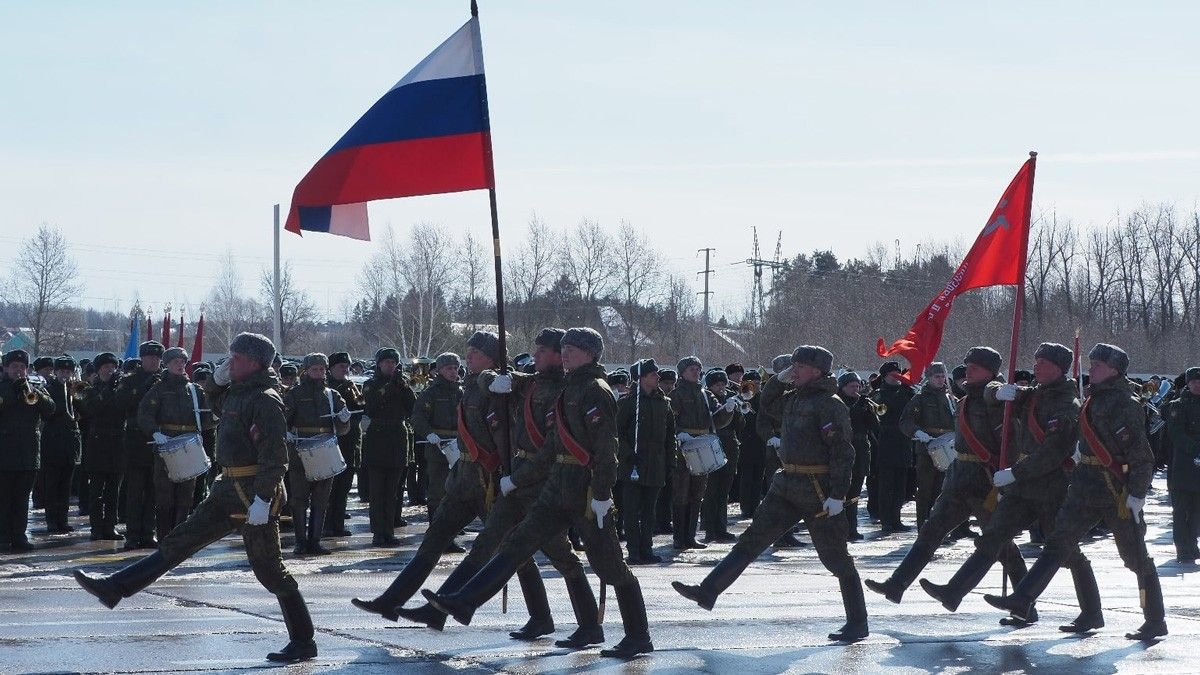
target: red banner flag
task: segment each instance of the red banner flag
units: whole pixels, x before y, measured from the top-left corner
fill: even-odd
[[[176,343],[175,347],[181,348],[183,347],[184,333],[184,316],[182,312],[181,313],[177,328]]]
[[[202,360],[203,351],[204,317],[202,313],[196,327],[196,331],[189,362],[186,368],[189,376],[191,376],[194,364]]]
[[[153,340],[154,337],[152,320],[149,309],[146,314],[146,318],[147,322],[146,327],[146,341]]]
[[[918,316],[907,333],[888,348],[882,338],[878,340],[877,351],[880,357],[901,355],[911,364],[906,380],[913,384],[921,378],[925,367],[934,360],[943,336],[943,326],[951,310],[953,301],[959,295],[969,290],[996,285],[1018,285],[1024,275],[1026,267],[1025,261],[1030,223],[1028,205],[1032,192],[1033,161],[1032,157],[1021,168],[1005,191],[973,246],[946,285]]]
[[[162,323],[161,340],[161,344],[165,347],[169,348],[171,343],[170,340],[170,336],[172,325],[170,309],[168,309],[165,313],[164,319]]]

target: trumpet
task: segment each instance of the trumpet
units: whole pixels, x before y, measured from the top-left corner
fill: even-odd
[[[26,405],[35,405],[39,402],[40,394],[37,388],[45,384],[45,379],[37,375],[29,375],[22,383],[22,389],[21,394]]]
[[[739,384],[738,394],[743,400],[748,401],[754,398],[759,392],[759,382],[755,380],[744,380]]]
[[[866,404],[878,417],[882,417],[886,415],[888,411],[887,404],[879,403],[868,397],[863,397]]]

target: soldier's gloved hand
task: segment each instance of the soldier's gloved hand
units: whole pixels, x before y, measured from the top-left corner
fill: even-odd
[[[1140,523],[1144,521],[1143,509],[1145,502],[1145,498],[1140,498],[1129,495],[1126,499],[1126,504],[1135,523]]]
[[[920,442],[927,443],[933,440],[932,436],[923,430],[917,430],[914,435],[913,439]]]
[[[337,416],[338,420],[343,423],[348,423],[352,417],[352,413],[347,407],[343,407],[338,413]]]
[[[686,432],[679,432],[676,436],[677,440],[682,443],[694,440],[695,437],[690,434]]]
[[[171,438],[160,432],[154,432],[152,435],[153,440],[156,444],[161,445],[166,444]]]
[[[247,524],[256,526],[265,525],[268,521],[270,513],[270,502],[264,501],[261,497],[256,495],[254,502],[250,505],[247,515]]]
[[[441,443],[441,438],[435,433],[431,433],[426,436],[427,443],[435,445]]]
[[[773,448],[777,449],[781,447],[781,440],[779,436],[775,436],[770,438],[767,442],[767,446]]]
[[[227,359],[216,368],[212,375],[213,381],[219,386],[228,386],[231,382],[231,376],[230,372],[231,360]]]
[[[735,396],[726,400],[723,407],[726,412],[732,412],[738,405],[739,399]]]
[[[511,492],[517,488],[511,477],[506,475],[500,479],[499,484],[502,494],[506,496]]]
[[[845,501],[831,498],[827,498],[823,504],[825,512],[831,517],[836,516],[842,512],[844,508],[844,502]]]
[[[513,379],[511,375],[505,374],[499,374],[493,379],[488,388],[490,392],[500,394],[506,394],[511,393],[513,385]]]
[[[996,399],[1002,401],[1015,401],[1019,390],[1018,385],[1009,383],[1000,385],[996,392]]]
[[[442,453],[446,458],[450,467],[454,466],[461,456],[461,452],[456,438],[446,443],[442,448]]]
[[[595,515],[598,529],[604,529],[604,518],[605,516],[611,508],[613,503],[611,499],[605,500],[600,500],[592,499],[591,503],[592,509]]]
[[[295,443],[298,437],[295,433],[288,431],[285,435],[286,442],[291,443]]]
[[[1008,468],[997,471],[993,475],[993,483],[995,487],[1003,487],[1015,483],[1016,479],[1012,468]]]
[[[1080,465],[1082,458],[1082,454],[1080,450],[1077,446],[1074,452],[1071,457],[1072,460],[1075,465]]]
[[[1198,457],[1193,459],[1193,464],[1196,466],[1200,467],[1200,457]]]

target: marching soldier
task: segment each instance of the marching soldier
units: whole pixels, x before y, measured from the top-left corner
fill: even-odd
[[[916,540],[897,568],[885,582],[866,580],[867,587],[898,604],[906,590],[929,562],[948,534],[972,515],[985,525],[994,509],[998,495],[992,481],[992,475],[999,465],[1001,428],[1003,424],[1003,405],[992,397],[985,397],[985,388],[999,386],[998,376],[1002,361],[1000,354],[989,347],[973,347],[965,354],[967,395],[958,403],[956,423],[956,439],[957,457],[947,472],[942,489],[931,510],[929,518],[919,530]],[[1000,545],[999,557],[1014,586],[1025,573],[1026,567],[1017,547],[1009,540]],[[1006,625],[1022,625],[1036,621],[1036,614],[1008,617],[1000,622]]]
[[[19,349],[6,352],[1,359],[5,377],[0,380],[0,551],[26,552],[35,549],[26,536],[29,502],[39,466],[40,454],[40,424],[55,413],[55,404],[45,389],[29,380],[27,376],[29,358],[27,353]]]
[[[446,482],[449,471],[449,463],[444,453],[444,447],[448,447],[446,440],[457,438],[456,412],[463,395],[463,388],[459,380],[460,361],[457,354],[447,352],[438,356],[435,362],[436,375],[419,395],[412,419],[415,437],[424,440],[425,471],[428,475],[427,492],[427,511],[431,521],[446,493]],[[449,545],[448,552],[463,552],[463,548],[452,540]]]
[[[334,477],[324,529],[324,536],[343,537],[350,536],[351,532],[346,527],[348,497],[356,473],[361,461],[362,433],[360,422],[364,405],[363,394],[358,385],[348,378],[351,361],[348,352],[336,352],[329,355],[328,386],[340,394],[351,412],[349,430],[338,438],[338,446],[348,468]]]
[[[775,475],[781,467],[779,452],[781,441],[780,419],[776,416],[764,414],[760,403],[760,410],[756,420],[756,429],[766,446],[765,470],[760,482],[759,489],[760,498],[765,495],[773,481]],[[796,530],[793,528],[784,533],[773,545],[776,549],[790,549],[806,546],[795,535]],[[776,379],[778,374],[789,368],[792,362],[792,353],[777,355],[772,361],[772,376],[767,380]],[[779,382],[785,391],[791,390],[791,383]]]
[[[734,481],[740,456],[739,434],[745,425],[745,419],[739,409],[745,404],[737,394],[736,388],[730,390],[728,374],[722,370],[714,369],[705,376],[705,387],[715,396],[724,411],[732,404],[731,417],[728,424],[718,430],[717,434],[727,461],[724,466],[708,475],[701,508],[701,519],[705,535],[703,541],[723,543],[735,541],[736,537],[730,534],[727,527],[729,497]]]
[[[1162,414],[1166,422],[1166,428],[1173,454],[1169,475],[1169,491],[1171,499],[1173,516],[1173,539],[1177,554],[1177,561],[1183,563],[1195,563],[1200,556],[1200,550],[1197,546],[1197,538],[1200,534],[1200,367],[1191,367],[1186,370],[1183,377],[1185,384],[1178,397],[1165,406]]]
[[[677,367],[680,378],[670,397],[672,409],[676,417],[677,439],[681,445],[699,436],[714,434],[732,421],[736,401],[719,402],[714,394],[701,385],[702,363],[696,356],[689,356],[680,360]],[[696,540],[700,507],[707,481],[706,475],[691,475],[681,450],[676,453],[673,471],[673,492],[674,550],[708,548]]]
[[[566,384],[555,405],[555,433],[549,435],[541,456],[554,459],[548,477],[533,508],[484,567],[461,588],[451,593],[422,592],[431,604],[464,625],[469,623],[476,609],[497,593],[522,563],[552,537],[558,537],[573,524],[584,541],[589,562],[603,583],[614,587],[626,636],[614,648],[601,650],[601,656],[628,658],[653,651],[640,584],[623,559],[613,520],[611,491],[617,476],[616,402],[605,380],[605,371],[599,362],[603,352],[603,338],[593,329],[581,327],[568,329],[560,341]],[[513,478],[515,486],[524,484],[519,475]]]
[[[643,359],[631,366],[631,375],[637,383],[635,393],[618,401],[617,423],[619,446],[619,473],[625,485],[624,511],[626,541],[629,565],[656,564],[663,560],[652,551],[655,520],[654,510],[659,491],[665,482],[669,461],[674,458],[677,444],[674,415],[670,407],[670,400],[658,387],[658,368],[653,359]]]
[[[881,416],[879,437],[874,456],[877,472],[879,508],[878,514],[884,534],[910,531],[911,527],[902,523],[900,519],[901,508],[906,500],[908,472],[913,467],[913,451],[909,436],[900,429],[900,419],[909,401],[914,395],[913,389],[901,379],[901,369],[896,361],[887,361],[879,368],[878,388],[870,396],[875,403],[886,406],[886,413]]]
[[[126,501],[126,538],[125,549],[154,548],[157,544],[155,537],[155,498],[154,471],[156,456],[152,439],[142,431],[138,421],[138,414],[142,398],[159,381],[161,360],[164,350],[163,345],[152,340],[139,345],[140,368],[122,377],[117,386],[116,399],[126,419],[124,440],[125,454],[125,475],[123,487]]]
[[[394,534],[398,500],[392,496],[402,494],[403,479],[409,462],[409,443],[412,433],[409,422],[415,407],[416,397],[399,365],[399,352],[393,348],[381,348],[375,355],[376,364],[372,378],[363,385],[364,413],[371,420],[364,437],[362,452],[363,466],[367,468],[371,486],[368,490],[376,497],[369,502],[370,528],[373,536],[372,545],[382,547],[396,547],[401,544]]]
[[[455,412],[457,439],[447,444],[446,452],[450,470],[446,491],[414,556],[379,598],[367,601],[355,598],[352,603],[364,610],[388,616],[415,594],[460,530],[476,518],[486,518],[496,491],[500,462],[508,451],[508,428],[503,425],[501,408],[507,402],[488,391],[495,374],[491,371],[499,362],[499,339],[494,333],[477,331],[467,341],[466,358],[468,373],[462,387],[462,398]],[[375,499],[385,498],[376,494]]]
[[[263,335],[240,333],[230,344],[231,358],[215,371],[205,390],[214,411],[222,420],[218,427],[217,458],[223,469],[208,498],[181,524],[169,533],[155,552],[107,577],[92,577],[77,569],[74,574],[77,582],[110,609],[145,588],[199,550],[230,533],[240,530],[251,567],[260,583],[279,600],[290,642],[280,651],[267,654],[270,661],[291,662],[314,658],[317,654],[312,620],[297,584],[284,565],[279,544],[278,512],[282,501],[282,479],[287,470],[286,427],[283,403],[278,393],[279,383],[270,367],[275,353],[274,345]]]
[[[74,377],[76,362],[68,356],[54,359],[54,379],[49,381],[46,388],[55,404],[55,413],[43,423],[41,443],[41,465],[39,474],[48,532],[52,534],[65,534],[75,530],[68,524],[68,517],[72,477],[81,458],[82,446],[77,407],[79,402],[77,391],[79,383]]]
[[[849,410],[852,432],[852,444],[855,450],[855,457],[851,481],[845,506],[848,525],[848,541],[861,541],[863,536],[858,530],[858,502],[853,500],[860,497],[871,462],[871,452],[879,431],[879,417],[873,403],[866,397],[861,395],[863,383],[859,375],[853,371],[848,371],[837,377],[838,396]]]
[[[739,536],[736,544],[699,585],[671,582],[677,592],[710,611],[721,593],[737,579],[745,568],[800,519],[805,521],[823,565],[838,578],[847,619],[843,628],[828,635],[831,640],[851,642],[863,639],[869,632],[862,584],[846,545],[848,532],[844,506],[853,471],[854,457],[850,419],[846,406],[836,397],[836,381],[831,374],[833,355],[821,346],[799,346],[792,355],[792,365],[764,385],[760,414],[774,417],[782,432],[779,454],[784,468],[773,477],[771,488],[758,508],[750,526]]]
[[[941,490],[944,474],[934,464],[928,452],[928,443],[944,434],[953,432],[957,401],[950,395],[947,380],[948,373],[944,363],[934,362],[925,367],[924,384],[904,408],[899,423],[899,430],[916,444],[916,515],[918,529],[927,519],[931,508]]]
[[[305,356],[302,363],[304,374],[298,384],[284,393],[285,417],[297,440],[327,434],[344,435],[348,431],[351,414],[341,394],[325,386],[328,358],[323,353],[311,353]],[[296,542],[294,555],[327,555],[332,553],[320,545],[334,477],[310,480],[297,451],[293,449],[289,452],[288,493]]]
[[[124,536],[116,532],[119,489],[124,469],[125,450],[123,441],[125,422],[124,412],[117,399],[118,361],[113,353],[105,352],[96,356],[93,364],[96,369],[96,380],[85,390],[83,406],[91,422],[88,442],[84,445],[81,467],[89,476],[89,519],[91,540],[122,541]]]
[[[1163,597],[1155,564],[1148,554],[1145,540],[1144,501],[1152,479],[1155,461],[1146,435],[1144,406],[1132,393],[1127,377],[1128,355],[1117,346],[1099,343],[1089,353],[1090,393],[1079,414],[1079,460],[1071,477],[1066,499],[1055,518],[1054,527],[1036,564],[1008,597],[984,595],[986,602],[1017,617],[1029,617],[1035,602],[1059,568],[1079,556],[1079,542],[1097,522],[1104,522],[1111,531],[1125,566],[1136,574],[1145,622],[1126,638],[1137,640],[1150,640],[1167,635]],[[1092,623],[1076,627],[1085,630],[1102,626],[1098,597]]]
[[[1035,353],[1034,388],[1008,384],[986,388],[985,396],[1002,401],[1015,401],[1012,413],[1013,433],[1009,450],[1012,466],[996,472],[992,480],[1003,496],[975,544],[976,550],[945,585],[937,585],[921,578],[921,586],[950,611],[955,611],[965,595],[977,585],[998,558],[1001,548],[1032,523],[1040,524],[1043,533],[1053,532],[1055,516],[1066,496],[1068,479],[1064,464],[1072,455],[1076,443],[1079,408],[1077,381],[1066,377],[1073,359],[1073,351],[1058,343],[1042,343]],[[1071,570],[1081,610],[1080,616],[1059,630],[1080,633],[1103,626],[1098,586],[1089,561],[1078,550],[1066,564]]]
[[[143,434],[150,436],[158,447],[165,445],[173,437],[188,434],[201,434],[214,426],[203,391],[190,381],[186,373],[187,353],[181,348],[175,347],[164,351],[162,363],[166,371],[144,396],[139,407],[138,422]],[[154,476],[156,531],[159,541],[177,525],[185,520],[193,505],[196,477],[175,483],[170,477],[164,458],[156,453],[154,460]]]

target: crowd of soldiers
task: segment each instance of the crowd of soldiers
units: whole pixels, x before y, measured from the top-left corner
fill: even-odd
[[[984,598],[1007,613],[1000,623],[1019,627],[1037,621],[1035,602],[1060,566],[1070,569],[1082,613],[1061,630],[1088,632],[1104,626],[1098,584],[1078,543],[1096,527],[1111,533],[1141,592],[1145,623],[1129,638],[1154,639],[1167,634],[1161,589],[1146,547],[1143,507],[1155,468],[1169,464],[1175,545],[1180,562],[1195,563],[1200,532],[1200,368],[1190,368],[1171,383],[1129,381],[1129,356],[1113,344],[1090,349],[1087,387],[1071,375],[1077,356],[1063,344],[1043,343],[1034,354],[1034,368],[1005,382],[1000,354],[988,347],[971,348],[956,368],[933,362],[916,379],[891,361],[865,379],[852,369],[834,373],[834,356],[823,347],[803,345],[758,370],[736,364],[708,370],[692,355],[669,370],[646,358],[612,373],[603,368],[604,339],[589,327],[541,330],[529,352],[506,364],[498,336],[480,331],[469,337],[463,357],[450,352],[406,369],[397,349],[381,348],[367,365],[344,353],[306,355],[300,364],[283,363],[268,338],[243,332],[220,364],[189,363],[185,352],[149,341],[124,364],[108,352],[80,365],[68,357],[31,361],[23,350],[4,353],[0,395],[0,544],[9,552],[28,551],[29,496],[44,511],[48,536],[69,533],[68,509],[74,486],[93,538],[154,552],[109,577],[75,573],[78,582],[111,609],[213,541],[239,531],[257,579],[279,600],[291,641],[269,659],[292,662],[316,656],[314,629],[304,600],[281,555],[280,524],[290,519],[296,556],[327,555],[329,539],[349,538],[347,502],[352,490],[368,506],[371,547],[396,548],[405,506],[426,506],[429,524],[420,545],[393,582],[376,597],[351,602],[392,622],[402,618],[442,631],[449,616],[463,625],[516,574],[530,617],[511,637],[529,641],[556,631],[534,553],[541,551],[563,578],[578,628],[556,645],[575,650],[602,644],[604,588],[613,586],[625,637],[602,655],[628,658],[654,650],[636,566],[664,563],[654,550],[654,536],[670,534],[675,551],[731,541],[732,549],[699,584],[672,582],[677,593],[707,609],[766,548],[805,546],[795,535],[806,530],[820,560],[839,581],[847,620],[829,639],[849,643],[868,635],[866,595],[848,547],[873,523],[884,536],[913,529],[901,521],[901,506],[915,498],[917,539],[888,579],[864,585],[897,604],[945,540],[974,536],[975,552],[945,585],[921,578],[921,588],[952,612],[998,560],[1013,583],[1014,593]],[[465,552],[456,537],[478,518],[484,527],[437,591],[421,588],[443,555]],[[172,454],[188,439],[203,449],[203,472],[180,476]],[[1045,548],[1029,569],[1013,539],[1028,529]],[[728,531],[730,503],[749,524],[738,537]],[[584,552],[601,585],[599,604],[577,552]]]

